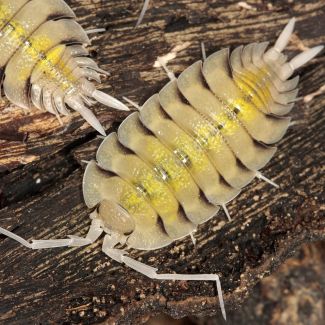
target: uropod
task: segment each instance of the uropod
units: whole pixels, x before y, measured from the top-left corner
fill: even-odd
[[[91,80],[100,82],[102,74],[107,76],[107,72],[99,68],[97,64],[90,58],[86,46],[91,44],[87,34],[99,30],[85,31],[76,21],[76,16],[68,5],[62,0],[0,0],[0,81],[4,94],[11,102],[27,110],[33,106],[56,115],[61,123],[60,115],[69,115],[69,108],[80,113],[86,121],[90,124],[100,133],[105,135],[105,131],[89,107],[98,102],[116,109],[128,110],[127,106],[111,96],[96,89]]]
[[[83,180],[83,193],[86,204],[93,211],[90,215],[92,222],[86,238],[71,235],[69,239],[37,240],[30,242],[2,228],[0,232],[29,248],[36,249],[69,246],[81,246],[93,243],[105,232],[102,251],[110,257],[153,279],[178,280],[216,281],[219,300],[223,316],[226,317],[220,281],[217,274],[160,274],[157,269],[132,259],[125,250],[117,249],[118,244],[141,250],[154,250],[168,245],[176,240],[192,234],[198,226],[216,215],[221,206],[227,214],[226,204],[239,194],[240,190],[256,177],[269,181],[258,171],[269,162],[276,150],[274,146],[284,135],[290,123],[290,118],[285,116],[292,108],[297,95],[298,76],[290,79],[294,71],[317,55],[324,47],[318,46],[298,55],[289,61],[282,52],[286,46],[293,31],[295,18],[288,23],[273,46],[268,49],[268,42],[256,43],[238,47],[231,52],[225,48],[211,55],[202,62],[198,61],[185,70],[178,78],[174,78],[157,94],[149,98],[143,106],[124,120],[116,133],[112,133],[104,139],[97,152],[96,160],[88,163]]]

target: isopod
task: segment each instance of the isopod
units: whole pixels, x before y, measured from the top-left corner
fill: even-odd
[[[173,79],[157,94],[148,99],[140,109],[125,119],[116,133],[112,133],[105,138],[97,152],[96,160],[88,163],[83,180],[83,193],[86,204],[93,211],[90,215],[92,222],[86,238],[72,236],[68,239],[46,240],[35,240],[31,243],[0,227],[0,232],[33,249],[67,246],[83,246],[94,242],[104,232],[103,252],[113,259],[130,267],[151,278],[177,280],[216,280],[222,315],[226,318],[225,310],[219,277],[215,274],[159,274],[156,269],[130,258],[126,251],[115,248],[118,243],[141,250],[154,250],[170,244],[176,240],[192,234],[198,226],[217,214],[220,206],[226,210],[226,204],[238,195],[241,189],[257,177],[268,180],[258,171],[269,162],[276,150],[274,144],[283,137],[290,123],[290,118],[285,116],[292,108],[297,95],[298,76],[290,79],[294,71],[317,55],[324,47],[318,46],[298,55],[289,61],[283,53],[294,27],[294,17],[283,30],[273,47],[267,49],[268,43],[256,43],[238,47],[230,53],[229,49],[223,49],[209,56],[204,62],[198,61],[185,70],[178,78]]]
[[[103,135],[105,135],[105,131],[91,110],[87,107],[99,102],[115,109],[128,110],[127,106],[111,96],[96,89],[92,81],[100,82],[102,74],[108,74],[103,70],[90,58],[86,46],[91,44],[87,34],[76,21],[76,16],[70,7],[62,0],[1,0],[0,5],[0,78],[5,96],[13,103],[20,107],[27,109],[33,106],[56,115],[60,121],[60,115],[69,115],[69,108],[79,112],[87,122]]]

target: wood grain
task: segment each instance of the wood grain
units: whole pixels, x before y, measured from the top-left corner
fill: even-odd
[[[194,248],[189,237],[166,248],[150,252],[130,251],[132,256],[158,268],[160,272],[197,273],[217,273],[221,276],[227,310],[238,308],[246,299],[257,282],[275,270],[303,242],[325,239],[324,196],[324,134],[325,124],[324,109],[325,95],[319,95],[307,104],[302,100],[298,101],[292,113],[295,124],[280,143],[278,153],[262,172],[280,184],[280,189],[271,188],[268,184],[255,181],[246,188],[241,195],[229,204],[229,210],[234,220],[228,224],[222,211],[210,221],[200,227],[196,235],[198,243]],[[225,47],[267,40],[273,41],[290,17],[297,17],[296,36],[308,47],[325,43],[324,3],[320,1],[270,1],[249,1],[256,10],[241,9],[236,1],[201,0],[153,1],[143,23],[138,29],[133,29],[142,4],[140,0],[126,1],[68,0],[84,28],[106,27],[106,32],[94,37],[91,53],[102,67],[113,74],[99,87],[119,98],[126,96],[141,104],[168,81],[162,70],[153,67],[156,58],[169,52],[175,46],[189,41],[191,45],[168,64],[177,74],[201,57],[200,42],[204,41],[208,54]],[[101,240],[86,248],[31,251],[23,248],[12,241],[0,236],[0,324],[69,324],[73,323],[138,324],[155,314],[165,313],[177,318],[187,315],[210,315],[220,312],[213,283],[154,281],[112,261],[101,253]],[[89,224],[88,212],[82,198],[81,183],[84,167],[82,160],[92,159],[100,141],[96,133],[75,113],[66,129],[62,128],[52,115],[33,110],[26,114],[3,99],[0,109],[0,224],[27,239],[65,238],[68,234],[85,235]],[[301,70],[300,96],[304,96],[318,90],[325,82],[324,53]],[[95,112],[107,130],[114,130],[127,114],[113,111],[98,105]],[[296,40],[289,45],[289,56],[299,52],[300,43]]]

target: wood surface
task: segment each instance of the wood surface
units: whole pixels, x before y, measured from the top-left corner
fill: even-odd
[[[305,241],[325,240],[324,195],[324,95],[320,94],[307,103],[304,97],[319,90],[324,84],[324,53],[300,70],[300,97],[292,113],[294,124],[280,143],[274,158],[262,172],[281,186],[277,189],[256,179],[227,207],[235,220],[227,222],[223,212],[198,228],[196,247],[188,237],[160,250],[147,252],[131,251],[131,256],[159,268],[159,272],[198,273],[218,273],[221,278],[227,311],[240,308],[257,283],[272,272]],[[250,1],[251,9],[244,9],[235,1],[199,0],[153,1],[140,28],[134,29],[142,4],[141,0],[69,0],[68,4],[74,9],[82,26],[87,29],[104,27],[107,31],[92,38],[91,54],[103,68],[111,71],[111,76],[98,87],[119,98],[126,96],[141,104],[168,82],[163,70],[153,67],[157,57],[169,53],[175,46],[189,43],[168,66],[177,74],[201,57],[200,42],[204,41],[208,55],[219,49],[259,41],[274,40],[291,16],[297,17],[296,33],[286,52],[291,56],[305,48],[325,43],[324,1]],[[152,315],[163,313],[179,318],[189,315],[220,315],[215,285],[211,282],[180,282],[151,280],[111,260],[102,253],[100,240],[88,247],[78,248],[31,251],[0,235],[0,324],[139,324]],[[75,113],[63,128],[52,115],[34,109],[26,114],[3,98],[0,108],[0,225],[27,239],[66,238],[68,234],[85,235],[89,225],[88,211],[82,199],[81,183],[84,167],[82,160],[92,159],[100,142],[95,131]],[[107,130],[114,130],[129,113],[113,111],[98,104],[95,112]]]

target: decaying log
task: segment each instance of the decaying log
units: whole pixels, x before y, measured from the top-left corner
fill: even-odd
[[[132,256],[156,267],[162,272],[195,273],[218,273],[221,277],[227,310],[239,308],[258,281],[272,272],[303,242],[325,240],[324,197],[324,96],[320,94],[307,103],[302,99],[298,101],[292,114],[295,123],[281,142],[277,154],[262,172],[280,184],[280,189],[271,188],[268,184],[254,181],[228,207],[234,220],[228,224],[222,212],[198,229],[196,246],[187,238],[163,249],[149,252],[131,251]],[[273,40],[291,16],[298,17],[296,35],[289,47],[289,55],[296,53],[304,46],[311,47],[325,42],[324,5],[322,1],[295,2],[289,1],[273,2],[251,1],[252,9],[244,9],[235,1],[193,0],[171,1],[153,1],[143,23],[138,29],[133,29],[143,1],[137,0],[106,1],[72,0],[68,2],[75,11],[84,28],[106,27],[106,32],[94,38],[91,52],[102,66],[111,72],[112,77],[104,82],[102,88],[119,98],[126,96],[141,104],[164,85],[167,79],[162,70],[153,67],[157,56],[166,54],[175,46],[190,42],[169,65],[177,74],[193,62],[201,58],[200,42],[204,41],[208,54],[223,47],[231,47],[256,41]],[[177,318],[189,315],[209,315],[220,313],[214,283],[153,281],[112,261],[101,253],[101,241],[84,248],[31,251],[23,248],[13,241],[0,237],[0,324],[78,323],[139,324],[151,315],[165,313]],[[27,115],[3,99],[0,109],[0,225],[28,239],[65,238],[68,234],[84,235],[89,225],[88,212],[82,198],[81,183],[84,165],[81,161],[92,159],[100,141],[95,133],[76,113],[65,130],[52,115],[33,110]],[[324,85],[324,53],[301,70],[300,96],[305,96],[318,90]],[[106,129],[116,130],[118,123],[128,114],[112,111],[99,106],[95,111]]]

